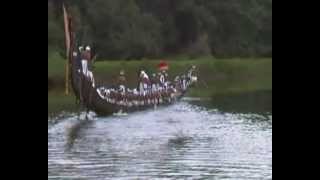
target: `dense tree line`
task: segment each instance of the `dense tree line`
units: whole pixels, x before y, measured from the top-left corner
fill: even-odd
[[[77,31],[77,43],[83,43],[90,44],[100,56],[98,57],[109,59],[139,59],[144,57],[155,58],[166,56],[185,54],[191,57],[210,55],[217,57],[234,57],[263,56],[272,56],[272,0],[246,0],[242,1],[236,0],[68,0],[67,5],[74,19]],[[61,1],[55,0],[48,0],[48,52],[57,51],[63,52],[64,46],[64,40],[63,21],[61,5]]]

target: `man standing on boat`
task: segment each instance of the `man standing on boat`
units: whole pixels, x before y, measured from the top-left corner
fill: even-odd
[[[152,92],[156,92],[157,90],[157,78],[155,73],[153,73],[150,81],[151,83],[151,90]]]
[[[124,94],[125,90],[126,79],[125,76],[125,71],[123,70],[121,70],[118,78],[118,82],[117,82],[120,92],[123,92]]]
[[[160,72],[158,73],[159,77],[160,87],[166,89],[168,85],[168,75],[166,71],[167,71],[169,67],[167,63],[163,60],[158,64],[158,68]]]
[[[75,56],[74,56],[76,68],[77,72],[81,73],[82,71],[82,58],[83,46],[79,46],[78,50],[79,51],[74,53]]]
[[[139,92],[144,95],[145,95],[150,85],[150,81],[148,75],[145,73],[146,72],[142,70],[140,73],[140,77],[139,88]]]
[[[88,54],[87,50],[88,48],[87,46],[86,50],[84,50],[80,47],[79,49],[81,54],[81,59],[82,71],[83,75],[87,76],[88,66],[88,61],[87,56],[88,58]]]
[[[91,49],[88,45],[85,50],[81,54],[82,70],[83,74],[87,77],[90,78],[91,82],[92,82],[92,86],[95,87],[95,84],[93,74],[88,68],[88,63],[92,62],[91,61]]]

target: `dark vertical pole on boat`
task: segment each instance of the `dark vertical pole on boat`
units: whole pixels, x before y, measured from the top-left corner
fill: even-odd
[[[86,108],[86,120],[88,120],[88,114],[90,109],[89,109],[91,105],[92,91],[91,86],[89,89],[88,103],[87,107]]]
[[[79,75],[79,80],[77,86],[78,84],[79,90],[79,99],[80,103],[79,101],[78,115],[78,119],[80,120],[80,116],[81,110],[83,103],[82,88],[82,75],[81,73],[83,72],[80,72]]]
[[[65,5],[64,6],[64,2],[62,5],[63,11],[64,22],[65,34],[66,52],[66,56],[67,58],[65,66],[65,94],[68,95],[69,93],[69,60],[70,44],[70,40],[69,25],[68,16]]]

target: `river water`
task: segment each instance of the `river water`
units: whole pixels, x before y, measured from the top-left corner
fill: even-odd
[[[95,117],[93,114],[90,121],[78,120],[76,115],[71,113],[48,120],[48,179],[238,179],[272,179],[272,112],[231,112],[223,111],[208,105],[203,101],[195,101],[191,100],[182,101],[174,105],[156,110],[134,113],[124,116]]]

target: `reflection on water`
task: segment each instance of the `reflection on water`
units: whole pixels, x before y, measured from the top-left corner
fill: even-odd
[[[272,90],[265,90],[263,91],[258,91],[243,93],[229,93],[223,94],[213,95],[210,101],[197,101],[191,103],[198,105],[202,105],[211,108],[216,108],[223,112],[244,113],[252,113],[267,114],[271,114],[272,112]]]
[[[48,179],[153,179],[157,178],[178,179],[216,178],[237,179],[272,179],[272,115],[264,115],[244,113],[223,113],[201,106],[192,105],[186,102],[180,102],[175,105],[154,111],[148,111],[131,114],[127,116],[117,117],[96,118],[89,121],[78,121],[76,116],[67,117],[55,123],[48,123]]]

